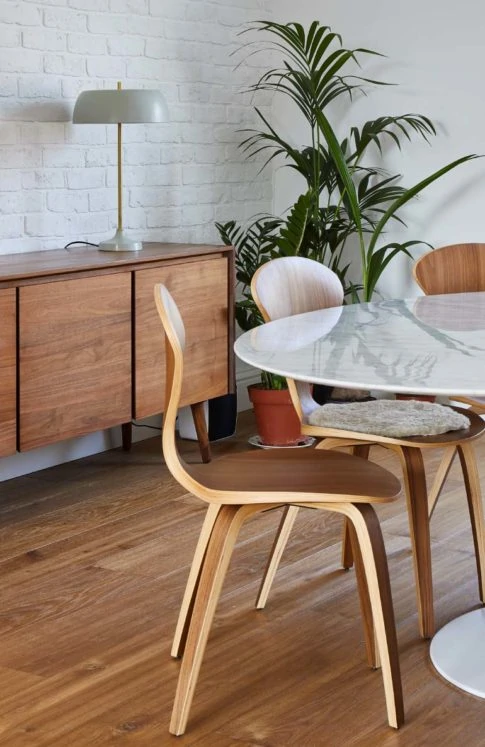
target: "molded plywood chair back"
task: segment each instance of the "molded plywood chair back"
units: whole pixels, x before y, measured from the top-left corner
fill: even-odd
[[[470,243],[445,246],[431,251],[421,257],[414,265],[413,272],[416,281],[426,295],[433,295],[485,291],[485,244]]]
[[[253,278],[251,286],[252,294],[262,314],[265,321],[273,320],[293,315],[336,306],[340,306],[343,302],[344,294],[342,284],[335,273],[324,265],[302,257],[295,256],[277,259],[265,264],[257,270]]]
[[[436,295],[454,293],[485,292],[485,243],[466,243],[445,246],[431,251],[421,257],[414,265],[413,272],[416,281],[426,295]],[[455,400],[470,405],[474,412],[481,414],[485,413],[485,398],[456,397]]]
[[[182,659],[170,728],[171,733],[178,735],[184,733],[200,667],[219,595],[240,527],[249,516],[281,506],[298,505],[344,515],[351,522],[355,554],[363,561],[359,590],[373,620],[381,663],[388,718],[391,726],[398,727],[403,721],[403,706],[396,636],[386,556],[379,524],[371,504],[393,501],[400,492],[399,481],[386,470],[365,460],[338,452],[251,450],[219,458],[207,464],[185,464],[178,453],[175,437],[175,419],[180,397],[183,368],[183,324],[174,301],[165,287],[158,284],[155,288],[155,299],[166,336],[166,378],[167,404],[163,427],[163,448],[165,460],[170,471],[183,487],[209,504],[207,515],[196,551],[184,600],[188,606],[183,616],[184,628],[178,652]]]

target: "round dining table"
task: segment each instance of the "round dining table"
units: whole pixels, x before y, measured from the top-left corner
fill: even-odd
[[[340,387],[406,394],[485,397],[485,293],[468,293],[388,300],[330,308],[284,318],[261,325],[241,335],[235,342],[235,353],[243,361],[257,368],[300,381]],[[464,614],[448,623],[436,633],[431,642],[430,655],[434,667],[447,680],[459,688],[485,699],[485,610],[481,608]]]

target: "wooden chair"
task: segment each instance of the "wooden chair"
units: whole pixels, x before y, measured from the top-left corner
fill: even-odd
[[[485,538],[480,486],[473,448],[470,442],[483,432],[485,425],[479,416],[463,409],[470,421],[469,429],[451,431],[441,435],[392,438],[319,426],[309,425],[308,418],[319,405],[313,400],[311,385],[289,379],[288,384],[293,403],[301,421],[302,433],[324,439],[318,446],[326,449],[355,444],[354,452],[366,456],[370,443],[377,443],[397,451],[402,468],[407,501],[414,563],[420,631],[422,637],[429,638],[435,633],[432,585],[428,498],[422,450],[433,448],[445,448],[447,454],[458,449],[463,471],[473,532],[479,583],[480,600],[485,601]],[[259,268],[252,280],[251,289],[252,295],[266,321],[328,307],[342,303],[343,292],[340,282],[333,272],[318,262],[300,257],[286,257],[270,261]],[[276,571],[298,511],[297,507],[289,505],[279,528],[257,600],[257,607],[264,607]],[[444,479],[443,470],[450,468],[442,464],[435,479],[436,488],[430,492],[430,509],[434,506]],[[343,554],[343,566],[348,567],[352,564],[351,547],[348,537],[344,537]]]
[[[395,627],[386,556],[379,524],[372,504],[393,501],[399,493],[399,481],[386,470],[365,460],[340,452],[253,450],[220,458],[206,464],[185,464],[179,456],[175,438],[175,424],[183,377],[184,326],[176,305],[164,285],[155,285],[155,299],[166,336],[166,405],[163,426],[163,453],[169,470],[182,487],[208,504],[207,514],[193,565],[196,570],[195,582],[190,590],[189,611],[184,617],[185,625],[179,652],[183,655],[169,732],[176,735],[184,733],[200,667],[220,591],[240,527],[249,516],[281,506],[294,505],[342,514],[351,522],[355,553],[361,558],[381,662],[389,725],[398,728],[403,722],[403,705]]]
[[[426,295],[435,295],[485,291],[485,244],[468,243],[445,246],[429,252],[421,257],[415,264],[413,268],[413,274],[417,283]],[[452,398],[456,401],[462,402],[470,406],[474,412],[481,414],[485,413],[485,398],[470,398],[457,396]]]

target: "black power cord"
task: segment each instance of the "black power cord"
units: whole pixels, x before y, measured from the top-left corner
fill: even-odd
[[[161,427],[159,427],[151,425],[137,423],[133,421],[131,421],[131,425],[136,427],[149,428],[154,429],[160,432],[162,430]]]
[[[69,251],[69,247],[76,245],[83,245],[88,246],[99,247],[99,244],[94,243],[85,241],[74,241],[65,245],[64,248],[65,250]]]

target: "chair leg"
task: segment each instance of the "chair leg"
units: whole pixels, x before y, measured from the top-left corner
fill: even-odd
[[[444,452],[434,479],[434,481],[428,495],[428,512],[429,518],[431,518],[438,499],[456,454],[456,446],[449,446],[444,449]]]
[[[176,626],[171,652],[171,656],[175,658],[179,658],[183,655],[188,627],[190,623],[191,614],[199,580],[200,573],[210,536],[220,509],[219,504],[209,504],[193,558]]]
[[[360,605],[363,628],[364,640],[368,663],[372,669],[376,669],[380,667],[380,663],[372,616],[372,607],[366,578],[365,569],[359,543],[353,526],[351,521],[345,518],[345,522],[347,527],[352,548],[352,553],[355,560],[355,565],[356,579]]]
[[[207,463],[211,461],[211,452],[210,445],[205,417],[204,402],[199,402],[191,404],[191,410],[198,441],[202,462]]]
[[[422,454],[420,449],[415,447],[400,446],[397,450],[401,460],[405,486],[413,556],[418,608],[418,612],[420,633],[423,638],[431,638],[435,632],[431,561],[431,547],[429,527],[426,481]]]
[[[353,563],[352,544],[349,531],[347,519],[344,518],[342,533],[342,539],[341,562],[342,566],[346,571],[353,567]],[[330,450],[352,446],[352,451],[354,454],[355,445],[355,440],[332,438],[328,437],[317,443],[316,449]]]
[[[377,644],[381,662],[388,719],[390,726],[398,729],[404,722],[404,709],[396,631],[386,553],[379,522],[372,506],[368,504],[327,504],[320,506],[345,514],[352,523],[356,533],[363,561],[371,605]]]
[[[485,579],[485,531],[481,490],[480,481],[478,472],[473,444],[469,443],[463,443],[457,447],[464,477],[474,543],[478,577],[480,600],[485,604],[485,591],[484,587]]]
[[[341,563],[342,567],[346,570],[350,570],[354,566],[353,545],[351,539],[348,520],[344,519],[343,525],[342,536]]]
[[[224,505],[219,509],[207,547],[206,555],[201,572],[188,632],[184,655],[182,660],[170,725],[170,734],[179,735],[184,733],[199,672],[217,603],[239,530],[245,519],[251,514],[272,507],[268,506],[244,506]]]
[[[283,553],[287,543],[297,515],[299,510],[297,506],[285,506],[283,513],[265,570],[258,594],[256,604],[256,609],[264,609],[277,570]]]
[[[341,557],[342,567],[347,570],[351,568],[354,564],[352,552],[352,545],[348,529],[348,524],[346,520],[344,522],[342,544],[342,553]],[[368,460],[371,443],[353,444],[352,453],[354,455]]]

